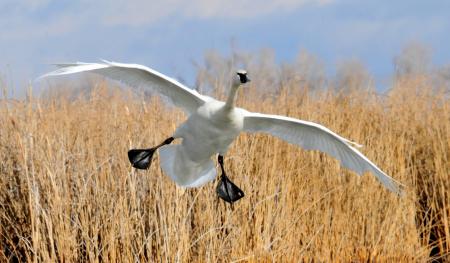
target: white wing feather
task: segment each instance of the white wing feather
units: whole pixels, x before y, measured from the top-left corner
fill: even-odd
[[[85,63],[81,62],[64,64],[56,64],[59,68],[59,69],[41,76],[40,78],[78,73],[81,72],[91,72],[99,74],[111,79],[121,82],[134,88],[147,88],[158,93],[163,96],[167,97],[175,106],[180,107],[189,114],[193,112],[199,107],[204,104],[207,99],[208,98],[187,87],[175,80],[147,67],[136,64],[126,64],[113,62],[103,61],[103,63]]]
[[[360,152],[356,148],[352,147],[354,143],[340,136],[323,126],[315,123],[282,116],[246,112],[244,119],[244,131],[253,132],[262,132],[270,134],[280,138],[290,143],[295,144],[309,150],[318,150],[327,153],[340,161],[343,166],[361,175],[368,171],[374,174],[382,184],[391,191],[400,195],[402,192],[402,185],[397,182],[385,173]]]

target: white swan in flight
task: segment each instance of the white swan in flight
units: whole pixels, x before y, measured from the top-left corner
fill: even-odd
[[[93,72],[121,82],[133,87],[143,87],[157,92],[161,95],[167,97],[174,105],[182,108],[189,116],[187,120],[177,128],[174,134],[158,146],[148,149],[133,149],[128,152],[129,160],[136,169],[148,169],[154,152],[160,147],[161,166],[164,172],[180,186],[189,187],[199,187],[212,180],[216,177],[216,169],[211,157],[217,153],[222,175],[220,182],[216,189],[219,196],[224,200],[231,203],[243,197],[244,193],[226,177],[223,165],[223,157],[226,153],[230,145],[241,132],[261,132],[270,134],[309,150],[318,150],[326,153],[339,160],[343,166],[361,175],[366,172],[370,172],[387,188],[394,193],[401,194],[402,185],[386,174],[365,156],[356,149],[359,145],[340,136],[323,126],[315,123],[282,116],[250,112],[234,106],[239,87],[250,81],[245,71],[237,71],[233,78],[227,101],[223,102],[207,96],[202,95],[173,79],[145,66],[134,64],[127,64],[104,61],[101,63],[89,63],[57,64],[58,70],[46,74],[41,77],[57,76],[82,72]],[[171,145],[173,139],[182,139],[181,144]]]

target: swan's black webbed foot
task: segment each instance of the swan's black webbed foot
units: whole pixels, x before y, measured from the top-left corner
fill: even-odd
[[[170,144],[174,139],[173,137],[170,137],[167,139],[162,143],[152,148],[146,149],[132,149],[128,151],[128,157],[130,162],[134,168],[141,169],[147,169],[150,167],[153,155],[156,150],[160,147],[164,145]]]
[[[221,167],[222,173],[220,181],[218,185],[217,186],[216,191],[219,197],[225,201],[232,204],[232,203],[237,201],[243,197],[244,197],[244,192],[238,187],[227,177],[223,167],[223,156],[219,155],[218,157],[218,161]]]
[[[141,169],[147,169],[150,167],[153,155],[156,150],[156,148],[152,148],[148,149],[133,149],[128,151],[128,157],[130,162],[134,168]]]
[[[237,201],[243,197],[244,197],[244,192],[232,182],[229,179],[225,174],[222,174],[220,181],[216,189],[218,196],[228,203],[232,203]]]

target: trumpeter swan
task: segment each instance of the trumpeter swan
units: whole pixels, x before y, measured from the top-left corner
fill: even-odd
[[[401,190],[401,185],[385,173],[354,147],[360,146],[340,136],[323,126],[315,123],[282,116],[253,113],[234,106],[238,88],[250,81],[245,71],[237,71],[233,78],[227,101],[223,102],[200,94],[196,91],[188,88],[179,82],[145,66],[134,64],[127,64],[104,61],[100,63],[88,63],[58,64],[59,69],[41,77],[57,76],[82,72],[93,72],[124,83],[132,87],[143,87],[157,92],[166,97],[175,105],[182,108],[189,116],[187,120],[178,127],[173,135],[160,144],[150,149],[133,149],[128,152],[129,159],[133,167],[140,169],[149,169],[153,154],[159,147],[160,151],[161,166],[164,172],[180,186],[189,187],[199,187],[212,180],[216,177],[216,169],[211,157],[217,153],[222,175],[220,182],[216,189],[218,195],[224,200],[232,203],[243,197],[244,193],[227,178],[223,165],[223,157],[231,144],[240,132],[261,132],[270,134],[309,150],[318,150],[326,153],[338,159],[343,166],[361,175],[367,171],[373,173],[382,184],[391,191],[400,194]],[[181,144],[173,145],[169,143],[178,138],[182,140]]]

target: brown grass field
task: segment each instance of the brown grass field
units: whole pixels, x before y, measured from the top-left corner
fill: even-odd
[[[198,189],[181,189],[162,173],[157,155],[149,171],[138,171],[131,168],[127,158],[129,148],[151,147],[168,137],[185,118],[182,112],[167,106],[157,98],[144,99],[124,91],[112,91],[103,84],[86,96],[75,99],[38,99],[31,96],[22,101],[4,100],[0,102],[0,262],[25,262],[270,262],[312,261],[327,262],[421,262],[450,258],[450,177],[450,105],[447,94],[427,89],[427,77],[396,80],[390,91],[381,97],[370,91],[357,90],[345,93],[326,91],[311,92],[306,88],[295,91],[282,86],[275,95],[263,95],[253,86],[241,90],[238,105],[249,110],[284,115],[320,123],[345,137],[364,145],[361,151],[388,173],[406,186],[406,194],[401,198],[389,192],[369,173],[361,177],[340,167],[337,161],[320,152],[304,150],[264,134],[242,134],[232,146],[224,162],[229,176],[247,195],[232,207],[217,198],[214,182]]]

